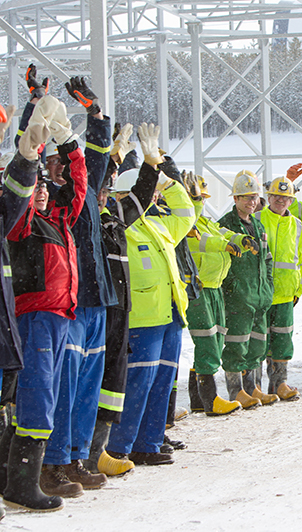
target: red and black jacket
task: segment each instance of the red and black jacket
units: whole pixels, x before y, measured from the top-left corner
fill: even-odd
[[[35,209],[33,205],[33,196],[27,210],[8,236],[12,267],[16,309],[16,316],[29,312],[40,311],[48,311],[71,319],[75,319],[74,311],[77,304],[78,276],[77,268],[76,249],[72,233],[70,229],[75,223],[83,207],[87,188],[87,173],[83,154],[76,141],[58,147],[62,162],[65,166],[63,174],[66,184],[62,186],[55,200],[48,203],[47,210],[42,212]]]

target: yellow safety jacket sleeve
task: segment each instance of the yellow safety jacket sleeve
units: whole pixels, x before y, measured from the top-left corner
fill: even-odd
[[[274,284],[274,289],[273,304],[287,303],[293,300],[294,296],[300,297],[302,293],[301,275],[302,255],[302,226],[301,221],[290,213],[286,216],[281,216],[273,212],[268,208],[255,214],[255,217],[261,221],[265,228],[267,235],[269,249],[272,255],[273,263],[272,273]]]
[[[298,201],[295,197],[294,200],[292,204],[290,205],[289,210],[293,216],[297,217],[298,219],[302,220],[302,202]]]

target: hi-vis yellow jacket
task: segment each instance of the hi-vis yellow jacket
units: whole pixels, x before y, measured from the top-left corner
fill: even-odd
[[[285,216],[281,216],[273,212],[268,207],[260,211],[254,215],[264,226],[267,234],[268,244],[270,250],[273,258],[273,268],[272,272],[274,284],[273,304],[287,303],[293,300],[294,296],[300,297],[302,293],[301,275],[302,255],[302,226],[301,221],[290,213]]]
[[[129,263],[132,306],[130,314],[130,328],[155,326],[169,324],[172,320],[172,303],[174,300],[185,327],[187,325],[186,316],[186,310],[188,303],[185,283],[181,281],[177,265],[174,248],[186,235],[195,221],[195,214],[194,207],[184,187],[175,181],[172,186],[162,192],[171,211],[171,215],[163,218],[143,215],[132,225],[126,231]]]
[[[240,243],[245,235],[236,233],[226,228],[220,226],[218,222],[215,223],[201,214],[195,224],[201,236],[200,242],[195,238],[187,238],[190,251],[198,269],[199,276],[205,288],[219,288],[227,275],[231,264],[231,260],[229,252],[224,251],[229,241],[234,243],[240,246],[242,252],[246,251]]]
[[[302,202],[298,201],[295,197],[293,201],[289,208],[289,210],[293,216],[294,216],[302,220]]]

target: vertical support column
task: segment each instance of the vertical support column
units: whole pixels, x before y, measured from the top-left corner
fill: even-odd
[[[13,38],[8,35],[7,40],[8,57],[7,62],[8,72],[9,94],[9,103],[15,105],[18,110],[18,86],[17,79],[18,81],[17,60],[15,54],[17,47],[17,42]],[[12,121],[10,128],[10,149],[14,152],[14,139],[17,133],[18,129],[18,120],[15,116]],[[9,15],[9,22],[11,26],[16,27],[16,18],[14,13],[10,12]]]
[[[111,119],[111,122],[112,130],[115,122],[115,108],[114,87],[114,61],[110,61],[109,64],[109,115]]]
[[[80,5],[80,10],[81,28],[81,41],[85,40],[86,36],[85,17],[85,0],[81,0]]]
[[[262,153],[266,156],[271,156],[272,152],[271,145],[271,110],[269,105],[263,102],[260,107],[261,117],[261,135]],[[270,83],[269,53],[269,43],[268,39],[260,39],[259,44],[261,52],[261,90],[264,91],[269,87]],[[272,180],[272,160],[265,159],[263,162],[264,169],[263,174],[263,183]],[[261,32],[266,34],[266,20],[259,21]],[[261,4],[266,2],[261,0]],[[268,94],[267,98],[269,98]]]
[[[92,85],[92,89],[98,96],[100,100],[104,114],[109,114],[109,95],[108,72],[107,32],[107,4],[106,0],[90,0],[90,15],[91,37],[91,63]]]
[[[36,10],[36,47],[40,49],[42,44],[41,41],[41,12],[39,7],[37,7]]]
[[[191,36],[191,44],[192,84],[193,108],[193,119],[194,141],[194,159],[195,173],[201,175],[203,172],[203,135],[202,112],[202,97],[201,74],[201,61],[200,54],[199,37],[202,30],[202,26],[201,23],[188,23],[188,31]]]
[[[161,129],[159,140],[160,147],[169,153],[169,120],[168,97],[167,65],[167,60],[166,56],[167,52],[166,45],[166,36],[162,33],[156,34],[156,47],[157,69],[157,97],[158,119],[158,123]],[[161,10],[158,10],[157,14],[158,26],[159,31],[163,29],[163,14]]]

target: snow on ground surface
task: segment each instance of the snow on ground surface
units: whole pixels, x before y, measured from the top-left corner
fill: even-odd
[[[46,514],[33,514],[7,509],[7,515],[0,524],[0,531],[60,532],[64,531],[75,532],[175,532],[239,532],[243,531],[272,532],[301,531],[302,505],[302,399],[296,402],[288,403],[281,402],[251,411],[238,411],[229,416],[210,418],[202,414],[191,414],[167,432],[170,438],[183,439],[188,445],[188,449],[174,452],[175,464],[154,467],[137,466],[133,473],[123,477],[109,479],[107,486],[99,491],[86,491],[84,496],[77,499],[66,499],[66,508],[58,512]],[[295,309],[295,355],[289,366],[289,384],[297,386],[302,394],[302,354],[300,346],[302,338],[302,300]],[[192,345],[188,331],[184,331],[184,338],[181,358],[178,401],[179,405],[188,407],[187,378],[193,355]],[[227,399],[223,372],[218,372],[217,379],[219,393]],[[265,378],[263,389],[268,385]]]

